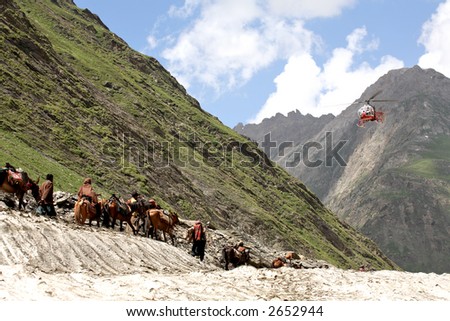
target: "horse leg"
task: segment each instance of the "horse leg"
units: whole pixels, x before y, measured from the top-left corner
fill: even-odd
[[[174,234],[173,233],[169,233],[170,237],[171,237],[172,245],[176,247],[177,245],[176,238]]]
[[[150,230],[151,226],[150,221],[148,217],[148,214],[145,218],[144,229],[145,233],[145,237],[148,238],[150,235]]]
[[[105,207],[102,207],[103,219],[103,226],[107,227],[105,228],[110,228],[110,224],[111,218],[109,212]]]
[[[224,264],[224,269],[227,270],[228,270],[229,261],[228,258],[228,254],[225,248],[224,250],[223,248],[222,253],[222,257],[225,263]]]
[[[128,217],[126,221],[129,226],[130,226],[132,230],[134,235],[138,234],[137,233],[136,229],[135,229],[134,225],[131,221],[131,217]],[[122,222],[124,221],[120,221],[120,230],[123,231]]]
[[[140,226],[140,220],[139,216],[136,216],[136,217],[133,223],[134,227],[134,229],[136,232],[136,234],[139,234]]]
[[[140,220],[138,216],[137,215],[134,221],[134,228],[136,232],[136,235],[139,235],[140,225],[139,227],[140,221]]]
[[[155,234],[153,225],[151,225],[149,229],[149,237],[153,239],[155,238]]]
[[[20,209],[24,207],[23,199],[24,197],[24,193],[20,191],[19,190],[16,194],[17,197],[19,201],[18,205],[18,209],[20,210],[22,210]]]

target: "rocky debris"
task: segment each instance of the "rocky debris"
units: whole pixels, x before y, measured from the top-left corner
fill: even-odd
[[[63,209],[73,209],[76,201],[77,199],[75,195],[66,192],[58,191],[54,194],[54,201],[56,208]]]
[[[19,211],[12,209],[0,210],[0,248],[6,251],[0,251],[0,300],[120,300],[124,301],[145,300],[223,301],[260,300],[318,301],[323,300],[450,300],[450,274],[443,275],[392,271],[377,271],[361,272],[353,270],[341,270],[322,262],[313,261],[291,251],[272,253],[267,249],[250,242],[246,243],[256,255],[254,261],[268,261],[275,256],[283,258],[288,263],[279,269],[259,268],[250,265],[224,271],[220,263],[221,244],[235,243],[239,238],[231,231],[208,229],[209,240],[205,260],[201,262],[190,255],[190,243],[184,238],[193,221],[184,220],[176,227],[177,247],[172,244],[101,227],[79,226],[74,223],[73,212],[59,208],[57,218],[38,216],[31,211]]]
[[[10,196],[6,195],[0,195],[0,209],[4,209],[16,207],[18,206],[18,202]]]
[[[222,257],[222,249],[227,245],[235,245],[243,241],[245,247],[250,249],[250,259],[248,264],[256,268],[271,268],[274,257],[285,256],[295,259],[303,259],[299,262],[293,261],[291,266],[297,268],[301,267],[306,268],[323,267],[324,264],[314,260],[305,260],[304,256],[288,250],[284,253],[276,252],[252,238],[251,236],[242,234],[234,230],[227,230],[217,229],[214,225],[209,222],[204,222],[206,228],[207,238],[206,253],[208,261],[218,268],[222,268],[224,264]],[[73,194],[57,190],[54,194],[54,202],[57,215],[56,219],[50,219],[56,224],[61,223],[73,229],[86,229],[88,230],[131,235],[131,231],[124,221],[125,233],[121,232],[117,229],[113,230],[104,226],[98,229],[97,227],[80,226],[75,223],[73,210],[77,197]],[[0,209],[4,210],[6,214],[11,213],[16,215],[28,217],[34,221],[40,222],[41,220],[35,212],[37,205],[34,199],[29,195],[25,196],[26,205],[24,211],[16,211],[17,205],[12,195],[4,193],[0,193]],[[188,229],[193,226],[195,221],[180,218],[180,224],[175,227],[176,245],[178,249],[182,249],[184,253],[190,254],[192,245],[188,240],[187,235]],[[138,238],[145,237],[143,233],[139,233]],[[158,235],[159,240],[163,240],[163,235]],[[48,219],[45,216],[41,219]]]
[[[182,248],[157,241],[92,227],[64,223],[60,218],[53,219],[15,210],[0,211],[0,229],[2,233],[0,248],[8,249],[8,255],[0,252],[0,300],[71,300],[164,301],[246,301],[250,300],[281,301],[323,301],[327,300],[358,301],[388,300],[403,301],[435,301],[450,300],[450,274],[443,275],[392,271],[361,272],[334,268],[298,269],[283,267],[279,269],[257,268],[250,266],[242,266],[226,272],[214,264],[214,259],[208,252],[204,262],[200,263]]]

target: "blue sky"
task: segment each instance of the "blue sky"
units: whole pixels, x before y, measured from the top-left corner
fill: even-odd
[[[154,57],[180,81],[190,94],[198,99],[203,109],[216,116],[225,124],[232,127],[239,123],[257,123],[278,113],[286,114],[294,109],[317,116],[327,113],[338,114],[360,96],[365,89],[390,70],[418,65],[424,68],[433,68],[450,78],[450,0],[160,0],[73,0],[81,8],[86,8],[98,15],[111,31],[123,38],[133,49]]]

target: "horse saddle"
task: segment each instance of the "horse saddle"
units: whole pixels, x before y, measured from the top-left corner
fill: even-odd
[[[129,212],[128,208],[126,204],[119,204],[118,208],[118,212],[123,216],[125,216],[129,214]]]
[[[92,203],[91,198],[86,196],[82,196],[82,198],[78,201],[79,205],[86,203],[88,206],[89,211],[94,212],[96,211],[95,208],[94,204]]]
[[[247,258],[249,254],[250,250],[248,249],[244,246],[240,246],[236,249],[237,248],[233,248],[235,255],[235,257],[239,260],[244,259],[242,258]]]
[[[20,172],[14,172],[10,170],[8,170],[8,182],[12,185],[16,184],[20,184],[23,180],[22,175]]]
[[[168,211],[165,210],[161,213],[163,213],[162,217],[160,214],[160,220],[167,224],[170,224],[171,219],[170,215]]]
[[[235,257],[240,260],[240,259],[242,255],[244,253],[239,250],[235,248],[233,248],[234,254]]]

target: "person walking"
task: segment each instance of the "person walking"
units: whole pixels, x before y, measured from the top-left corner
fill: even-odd
[[[200,262],[204,260],[206,243],[206,231],[201,221],[196,221],[194,225],[191,229],[190,238],[191,238],[193,243],[191,253],[192,256],[197,256],[200,258]]]
[[[53,175],[51,174],[47,174],[46,179],[42,184],[39,189],[40,199],[39,206],[41,206],[41,210],[40,212],[49,216],[54,217],[56,216],[56,212],[54,207],[53,192]]]

